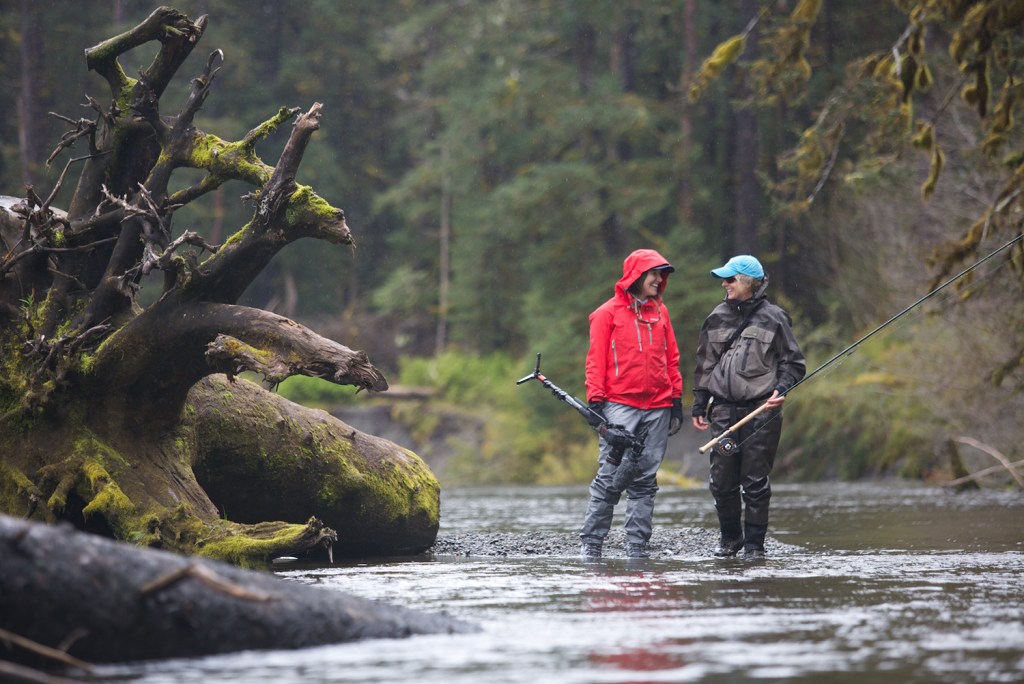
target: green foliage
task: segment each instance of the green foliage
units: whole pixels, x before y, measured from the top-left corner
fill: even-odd
[[[511,390],[504,391],[505,386],[515,386],[509,381],[514,377],[515,371],[512,360],[502,353],[479,357],[449,352],[435,358],[425,359],[410,358],[404,360],[400,372],[403,384],[435,388],[449,401],[462,406],[472,406],[481,402],[496,403],[511,396]]]
[[[916,399],[914,389],[907,376],[886,370],[907,342],[894,345],[878,345],[861,348],[834,370],[830,369],[821,377],[796,390],[787,402],[786,422],[780,453],[786,454],[787,462],[781,466],[791,479],[854,479],[887,476],[917,478],[940,467],[936,456],[943,452],[936,442],[941,442],[941,429],[924,404]]]
[[[434,359],[406,359],[400,376],[403,384],[431,387],[438,391],[438,398],[417,409],[395,408],[414,431],[436,427],[436,411],[442,402],[479,421],[483,428],[483,440],[456,452],[446,467],[446,484],[483,483],[534,483],[555,484],[580,482],[591,476],[596,456],[596,438],[576,412],[553,396],[536,381],[519,386],[514,382],[534,368],[534,359],[515,361],[503,353],[480,357],[451,352]],[[571,379],[567,377],[564,385],[560,379],[555,383],[573,393]],[[545,363],[543,369],[546,375],[553,373]]]
[[[296,403],[316,408],[322,408],[353,403],[356,398],[356,388],[349,385],[342,386],[317,378],[305,376],[292,376],[283,381],[276,389],[278,394]]]

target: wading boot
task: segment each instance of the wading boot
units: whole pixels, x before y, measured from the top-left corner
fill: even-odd
[[[765,560],[765,553],[762,548],[750,547],[746,547],[743,549],[742,558],[744,560],[750,561]]]
[[[743,553],[742,558],[745,560],[753,560],[764,559],[765,555],[764,549],[764,545],[767,529],[767,525],[746,523],[744,526],[744,536]]]
[[[734,557],[743,548],[744,542],[743,538],[727,539],[724,538],[720,540],[718,549],[714,552],[714,556],[718,558],[725,558]]]
[[[581,557],[584,559],[600,559],[602,555],[602,546],[600,543],[590,542],[583,542],[581,549]]]
[[[743,548],[744,544],[743,534],[739,518],[730,518],[719,516],[719,520],[721,533],[718,549],[714,552],[714,556],[718,558],[726,558],[733,557]]]
[[[627,558],[638,559],[649,558],[650,556],[646,548],[646,544],[640,543],[628,543],[626,547],[626,552]]]

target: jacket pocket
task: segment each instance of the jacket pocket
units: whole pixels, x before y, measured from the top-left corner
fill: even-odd
[[[757,377],[774,372],[772,356],[772,344],[775,332],[754,326],[750,326],[742,332],[737,344],[739,357],[736,371],[742,376],[749,378]]]
[[[731,336],[733,331],[727,328],[709,329],[707,336],[709,348],[714,359],[720,357],[722,350],[725,344]]]

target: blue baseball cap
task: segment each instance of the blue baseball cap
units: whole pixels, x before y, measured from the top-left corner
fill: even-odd
[[[761,264],[755,257],[748,255],[739,255],[731,258],[726,264],[719,268],[711,270],[711,274],[718,278],[728,278],[740,274],[746,275],[760,280],[764,278],[764,270]]]

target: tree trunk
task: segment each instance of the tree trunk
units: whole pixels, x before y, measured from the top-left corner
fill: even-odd
[[[21,85],[17,98],[19,145],[22,162],[22,180],[27,185],[34,185],[41,160],[40,149],[41,143],[39,131],[42,111],[39,102],[40,75],[42,71],[40,63],[42,51],[41,43],[45,34],[40,28],[38,13],[32,11],[29,5],[31,0],[21,0],[20,6],[21,40],[19,48],[21,79]]]
[[[475,627],[449,617],[413,611],[279,578],[269,573],[243,570],[231,565],[129,546],[62,527],[42,525],[0,515],[0,557],[4,558],[0,581],[0,629],[19,637],[13,647],[8,639],[1,659],[36,666],[40,663],[38,651],[18,648],[24,639],[61,652],[59,663],[75,663],[87,671],[88,664],[188,657],[255,649],[293,649],[372,638],[395,638],[418,634],[471,632]]]
[[[338,552],[368,554],[411,553],[431,546],[439,519],[439,486],[421,459],[390,443],[359,433],[324,413],[297,406],[234,376],[248,370],[274,386],[294,374],[381,392],[389,386],[364,353],[325,338],[282,316],[237,304],[239,297],[282,248],[303,237],[349,246],[354,241],[343,213],[297,181],[300,163],[322,120],[322,105],[315,103],[305,112],[283,108],[235,142],[202,131],[195,120],[212,89],[225,53],[212,51],[180,110],[172,116],[160,111],[160,95],[206,31],[206,16],[195,20],[162,6],[136,27],[84,51],[87,63],[110,87],[110,106],[89,98],[96,120],[75,119],[54,154],[80,139],[89,149],[67,213],[51,208],[50,199],[30,190],[24,201],[0,200],[0,512],[52,522],[66,519],[76,526],[127,541],[259,566],[273,555]],[[174,231],[174,211],[233,180],[252,185],[253,219],[218,246],[197,233]],[[159,54],[138,79],[129,78],[119,64],[120,55],[155,43]],[[278,164],[270,166],[257,157],[255,145],[294,120]],[[163,289],[156,301],[143,308],[135,296],[144,277],[155,270],[163,273]],[[172,177],[180,167],[206,172],[194,185],[172,192]]]
[[[757,175],[760,167],[758,117],[753,107],[748,105],[737,108],[734,124],[735,138],[733,164],[735,183],[734,241],[733,248],[734,253],[756,254],[759,250],[758,229],[760,218],[761,190]],[[757,16],[758,3],[754,0],[741,0],[739,17]],[[756,59],[757,52],[756,34],[752,33],[748,38],[747,59]],[[741,82],[737,98],[742,100],[750,97],[749,87]]]
[[[693,106],[683,100],[679,120],[680,139],[679,156],[677,160],[677,167],[679,174],[679,184],[677,192],[677,212],[680,223],[688,227],[693,224],[693,201],[694,185],[691,179],[693,172]],[[696,0],[685,0],[683,7],[683,65],[678,86],[680,92],[685,92],[687,85],[691,82],[697,61]]]
[[[303,408],[242,379],[232,383],[223,376],[210,376],[195,386],[189,394],[186,422],[195,436],[194,472],[198,481],[222,515],[231,520],[251,524],[270,519],[302,524],[312,515],[337,532],[334,554],[350,555],[415,554],[428,549],[435,540],[438,528],[438,484],[417,456],[386,440],[365,434],[322,411]]]

